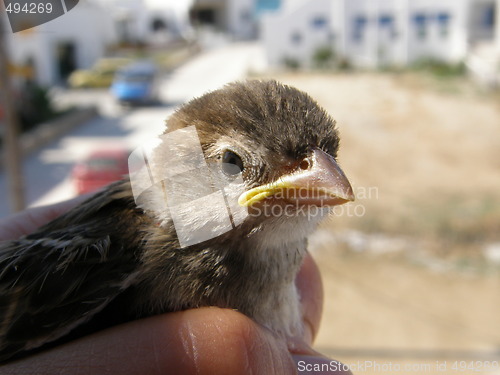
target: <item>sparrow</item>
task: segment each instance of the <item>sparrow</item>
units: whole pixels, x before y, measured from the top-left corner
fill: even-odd
[[[334,120],[308,94],[273,80],[250,80],[231,84],[192,100],[175,111],[166,122],[166,132],[151,146],[145,145],[138,155],[143,169],[130,170],[130,175],[109,186],[70,211],[28,235],[0,244],[0,361],[8,361],[117,324],[157,314],[206,306],[236,309],[280,335],[296,335],[302,331],[300,300],[294,281],[307,250],[307,238],[334,206],[354,200],[352,187],[336,161],[340,138]]]

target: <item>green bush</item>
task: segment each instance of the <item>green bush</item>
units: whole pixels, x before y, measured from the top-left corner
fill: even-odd
[[[56,111],[54,111],[47,89],[32,83],[27,83],[23,88],[20,95],[20,99],[18,102],[17,112],[20,123],[21,131],[26,131],[33,128],[37,125],[41,123],[49,120],[56,116]]]
[[[294,70],[298,70],[300,67],[300,63],[298,59],[290,57],[284,57],[282,60],[283,64],[287,69]]]
[[[350,71],[354,69],[354,68],[350,60],[346,57],[341,57],[343,58],[340,58],[337,64],[337,68],[342,71]]]
[[[449,63],[435,59],[429,58],[424,58],[426,59],[421,59],[412,64],[411,68],[415,70],[428,72],[438,77],[446,78],[451,77],[463,76],[466,72],[465,64],[463,62],[455,63],[456,64]]]
[[[336,59],[336,55],[334,51],[331,47],[326,46],[324,47],[320,47],[316,49],[312,57],[312,59],[314,67],[319,68],[324,68],[329,67],[334,63]]]

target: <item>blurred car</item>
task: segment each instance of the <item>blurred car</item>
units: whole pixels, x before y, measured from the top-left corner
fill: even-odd
[[[91,153],[85,159],[74,166],[72,173],[72,177],[77,194],[83,194],[95,191],[111,183],[120,179],[128,173],[128,150],[122,149],[117,149],[113,150],[98,150]]]
[[[123,104],[150,104],[156,102],[158,94],[157,69],[156,65],[147,61],[143,61],[127,66],[118,71],[111,87],[111,92],[117,101]]]
[[[68,78],[68,84],[73,88],[107,88],[112,84],[115,74],[118,70],[131,63],[131,58],[120,58],[116,57],[114,58],[104,58],[97,61],[91,69],[87,70],[77,70],[70,74]]]

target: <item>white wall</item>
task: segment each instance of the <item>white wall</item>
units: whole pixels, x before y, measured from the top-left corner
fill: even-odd
[[[495,35],[495,42],[497,55],[500,60],[500,0],[496,0],[496,16]]]
[[[279,13],[268,15],[263,21],[262,35],[270,65],[278,65],[287,56],[298,60],[307,65],[313,52],[318,46],[330,43],[336,52],[346,57],[355,65],[373,67],[381,65],[405,65],[421,58],[429,57],[451,62],[457,62],[465,58],[467,51],[467,8],[470,0],[317,0],[288,0]],[[324,15],[329,21],[329,26],[322,31],[311,29],[310,21],[314,14]],[[420,35],[414,17],[422,13],[425,17],[425,36]],[[448,14],[447,33],[442,32],[444,22],[438,20],[438,15]],[[291,43],[293,32],[302,34],[302,43]]]
[[[10,50],[13,62],[23,66],[29,58],[34,59],[36,79],[40,84],[47,85],[57,83],[59,79],[56,54],[58,43],[72,42],[76,47],[76,62],[77,68],[88,68],[99,58],[104,54],[106,46],[114,40],[113,26],[110,16],[96,5],[86,2],[81,2],[78,6],[59,18],[37,27],[26,31],[9,35]]]
[[[372,67],[382,64],[405,64],[407,60],[407,45],[408,26],[405,21],[407,12],[406,0],[351,0],[342,2],[344,10],[344,24],[343,33],[345,54],[355,65]],[[381,19],[386,19],[385,23],[381,26]]]
[[[389,64],[402,65],[426,57],[431,57],[451,62],[459,61],[465,57],[467,49],[467,27],[466,20],[467,0],[361,0],[345,0],[345,50],[347,55],[356,65],[367,66],[376,66],[384,63]],[[353,37],[356,27],[355,18],[365,17],[366,23],[361,32],[362,36],[358,41]],[[449,18],[446,35],[440,31],[443,26],[438,20],[439,14],[448,14]],[[415,17],[422,14],[425,18],[422,28],[424,35],[421,35]],[[391,24],[381,24],[383,18],[389,16],[392,20]]]
[[[230,33],[237,39],[249,39],[254,37],[257,30],[255,30],[254,9],[254,0],[229,0],[227,4],[228,10],[227,8],[228,25]]]
[[[409,7],[410,17],[409,52],[410,61],[423,57],[430,56],[450,62],[457,62],[465,58],[467,51],[467,0],[441,0],[438,2],[434,0],[411,1]],[[422,13],[434,18],[428,22],[427,31],[427,35],[425,39],[419,39],[414,24],[413,16],[418,13]],[[447,36],[441,33],[440,26],[435,17],[443,13],[448,13],[450,17]]]
[[[332,33],[330,15],[333,1],[329,0],[300,1],[295,0],[293,6],[289,4],[278,12],[269,13],[263,16],[261,27],[261,36],[264,43],[270,65],[278,65],[282,63],[285,58],[293,59],[306,66],[311,65],[311,58],[314,53],[319,47],[330,46],[332,42],[330,38]],[[319,25],[318,21],[325,21],[324,25]]]
[[[151,28],[154,19],[160,19],[165,22],[167,26],[166,37],[171,36],[186,35],[190,32],[189,13],[189,8],[194,0],[92,0],[105,5],[108,13],[113,19],[115,30],[120,33],[120,22],[126,21],[128,25],[127,29],[129,35],[130,41],[139,41],[148,43],[161,41]],[[117,36],[121,38],[122,34]]]

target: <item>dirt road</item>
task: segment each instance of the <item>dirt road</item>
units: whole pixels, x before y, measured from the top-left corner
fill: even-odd
[[[359,374],[500,374],[488,361],[500,360],[500,266],[484,260],[483,247],[500,241],[500,105],[497,97],[477,92],[465,82],[443,84],[417,75],[365,74],[355,75],[295,74],[279,75],[277,79],[307,91],[336,118],[342,139],[339,160],[355,189],[359,200],[327,222],[311,243],[323,275],[326,297],[323,323],[316,345],[319,350],[352,366],[353,372]]]

